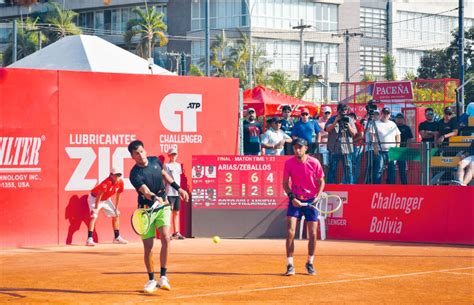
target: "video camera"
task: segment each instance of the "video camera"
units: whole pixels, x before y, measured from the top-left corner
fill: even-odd
[[[377,102],[373,100],[369,100],[365,108],[367,112],[369,115],[373,115],[374,113],[377,109],[377,105],[374,103]]]
[[[338,112],[340,118],[339,120],[343,129],[347,129],[349,124],[350,120],[349,116],[343,113],[348,109],[348,106],[345,104],[339,104],[337,108],[337,112]]]

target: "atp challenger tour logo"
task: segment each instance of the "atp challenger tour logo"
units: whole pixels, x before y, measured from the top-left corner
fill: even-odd
[[[171,148],[178,149],[178,144],[202,144],[202,135],[198,133],[197,113],[202,111],[202,95],[198,94],[184,94],[172,93],[165,96],[160,105],[159,113],[161,122],[168,131],[173,132],[172,134],[161,133],[159,137],[160,147],[161,152],[165,153]]]
[[[46,139],[44,135],[40,137],[0,137],[0,189],[7,189],[26,188],[30,187],[32,182],[41,180],[40,173],[42,168],[39,166],[40,160],[40,151],[42,144]]]

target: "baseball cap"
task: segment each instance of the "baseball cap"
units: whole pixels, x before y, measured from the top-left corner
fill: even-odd
[[[300,112],[301,114],[306,113],[310,114],[308,113],[310,113],[308,108],[302,108]]]
[[[308,142],[304,139],[299,137],[294,140],[293,139],[292,145],[308,146]]]
[[[282,111],[289,111],[287,110],[291,111],[291,107],[289,105],[285,105],[282,107]]]
[[[176,148],[173,147],[168,150],[168,154],[178,154],[178,152]]]
[[[385,107],[383,108],[382,108],[381,112],[384,113],[388,114],[392,112],[391,111],[390,108],[386,107]]]
[[[247,113],[254,112],[256,112],[254,108],[248,108],[247,111]]]
[[[116,167],[112,167],[110,170],[110,174],[115,175],[122,175],[122,171],[120,170]]]
[[[380,114],[380,111],[378,109],[374,109],[374,113]]]
[[[404,115],[402,113],[398,113],[396,116],[396,118],[400,118],[404,119]]]
[[[329,112],[332,113],[332,109],[328,106],[324,106],[322,110],[322,114],[323,113]]]
[[[450,115],[453,114],[453,111],[451,107],[449,106],[444,109],[444,114]]]

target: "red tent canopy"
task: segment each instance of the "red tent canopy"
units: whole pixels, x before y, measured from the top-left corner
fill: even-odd
[[[316,115],[319,111],[319,105],[306,102],[296,98],[279,93],[279,92],[268,89],[263,86],[258,86],[254,88],[244,91],[243,99],[245,112],[249,108],[254,108],[256,112],[257,116],[281,116],[282,111],[281,110],[283,106],[288,105],[292,108],[292,116],[299,116],[302,108],[308,108],[311,116]]]

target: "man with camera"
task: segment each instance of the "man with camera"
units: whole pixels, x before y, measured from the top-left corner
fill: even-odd
[[[346,104],[340,103],[337,107],[337,115],[331,117],[325,125],[325,129],[328,134],[328,138],[327,147],[330,153],[328,178],[327,183],[337,183],[336,175],[338,167],[339,161],[342,160],[344,172],[344,180],[346,184],[354,184],[353,175],[353,167],[352,162],[353,144],[352,138],[358,133],[353,119],[348,116],[349,108]]]

